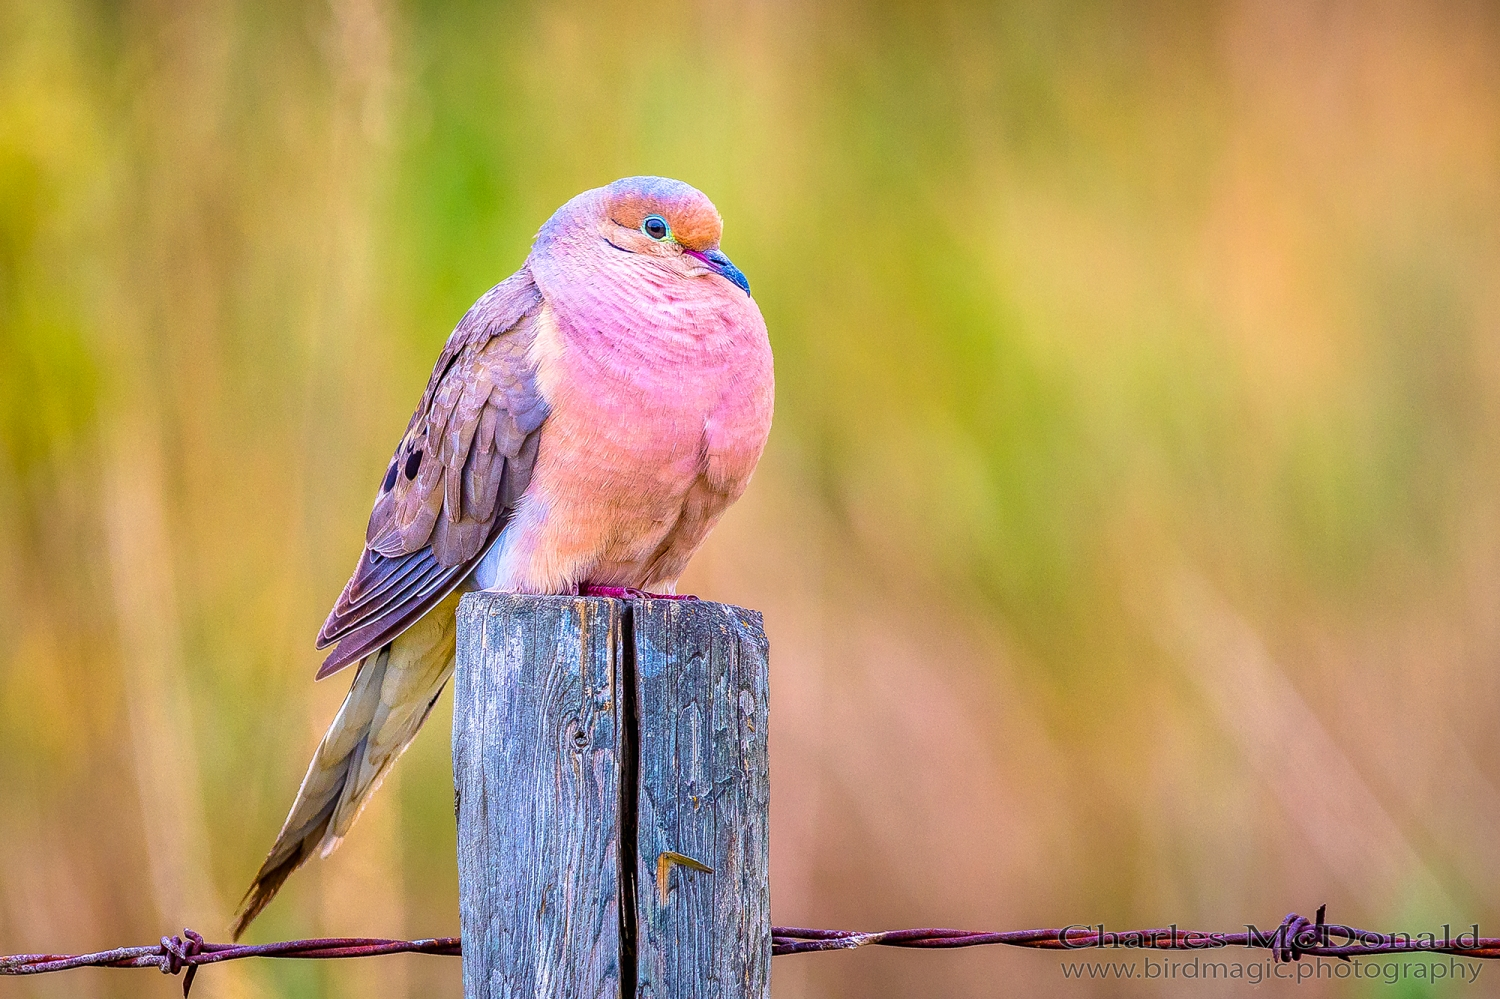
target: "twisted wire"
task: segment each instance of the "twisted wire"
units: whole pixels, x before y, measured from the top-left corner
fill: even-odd
[[[1306,956],[1346,959],[1392,954],[1434,954],[1480,959],[1500,959],[1500,939],[1472,935],[1381,933],[1324,921],[1326,906],[1318,909],[1315,921],[1290,912],[1272,932],[1262,932],[1252,926],[1238,933],[1186,930],[1175,927],[1112,931],[1104,927],[1076,924],[1061,928],[1005,931],[974,931],[946,928],[915,928],[875,932],[772,926],[772,956],[825,952],[879,946],[925,949],[947,949],[994,945],[1067,952],[1105,948],[1196,951],[1234,947],[1270,950],[1276,962],[1290,962]],[[184,974],[183,995],[188,996],[197,970],[206,965],[249,958],[340,959],[407,953],[459,956],[462,951],[459,937],[402,940],[348,937],[311,939],[247,945],[211,943],[189,928],[180,935],[161,938],[157,944],[75,955],[27,954],[0,957],[0,976],[34,975],[88,967],[155,968],[168,975]]]

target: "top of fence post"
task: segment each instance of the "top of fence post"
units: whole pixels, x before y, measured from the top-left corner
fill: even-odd
[[[601,997],[768,997],[771,947],[768,868],[767,645],[757,612],[696,600],[626,600],[475,593],[460,604],[453,741],[466,999],[545,995]]]

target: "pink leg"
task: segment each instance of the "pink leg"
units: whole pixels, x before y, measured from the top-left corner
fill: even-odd
[[[657,594],[630,587],[606,586],[584,583],[579,586],[579,596],[605,597],[623,599],[697,600],[696,596],[688,594]]]

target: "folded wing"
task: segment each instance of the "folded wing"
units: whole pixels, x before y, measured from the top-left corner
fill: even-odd
[[[465,315],[447,342],[421,400],[383,478],[369,522],[363,556],[318,636],[318,648],[337,644],[318,672],[320,679],[376,651],[416,621],[461,583],[501,531],[529,482],[548,408],[537,388],[529,356],[541,296],[525,268],[490,291]]]

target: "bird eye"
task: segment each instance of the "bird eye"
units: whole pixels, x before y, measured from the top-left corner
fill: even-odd
[[[667,239],[670,235],[670,228],[665,220],[660,215],[648,215],[643,221],[641,228],[644,233],[654,240],[661,241]]]

